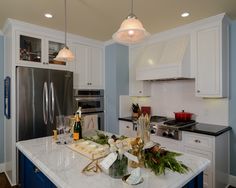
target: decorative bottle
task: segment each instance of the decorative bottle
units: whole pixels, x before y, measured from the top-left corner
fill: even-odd
[[[74,141],[76,141],[80,139],[82,139],[82,132],[81,117],[81,108],[80,106],[75,115],[75,121],[74,128],[73,137]]]

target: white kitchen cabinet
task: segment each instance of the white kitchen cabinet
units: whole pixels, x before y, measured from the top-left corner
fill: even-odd
[[[196,84],[195,86],[196,96],[201,97],[228,97],[228,83],[229,85],[228,78],[229,72],[228,68],[229,64],[229,24],[226,18],[221,16],[219,20],[215,22],[209,24],[205,24],[195,29],[194,34],[194,40],[196,51],[195,49],[196,77]]]
[[[151,83],[148,81],[140,81],[136,80],[136,71],[137,63],[139,62],[138,60],[143,49],[143,47],[136,47],[134,48],[130,48],[129,51],[129,95],[132,96],[150,96],[151,92]]]
[[[103,89],[104,87],[104,77],[103,73],[104,69],[103,60],[103,50],[102,48],[85,45],[79,44],[77,45],[76,46],[76,60],[74,74],[74,88],[79,89]]]
[[[212,136],[194,133],[187,132],[183,131],[182,139],[183,151],[187,153],[202,157],[209,159],[211,163],[208,168],[204,171],[204,187],[207,188],[217,188],[224,187],[228,184],[229,164],[229,132],[226,132],[218,136]]]
[[[58,53],[64,46],[64,42],[65,41],[54,38],[50,38],[46,36],[37,34],[20,31],[16,31],[16,49],[15,47],[16,53],[16,65],[43,68],[49,68],[61,70],[71,70],[68,68],[72,66],[68,65],[74,62],[70,62],[56,61],[54,59]]]
[[[123,135],[129,137],[136,137],[137,135],[137,131],[135,129],[133,122],[124,121],[120,120],[119,123],[119,135]]]

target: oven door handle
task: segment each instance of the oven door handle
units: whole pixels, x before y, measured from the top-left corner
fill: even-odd
[[[97,100],[102,101],[103,99],[104,98],[98,97],[82,97],[84,98],[78,97],[74,97],[76,101],[96,101]]]

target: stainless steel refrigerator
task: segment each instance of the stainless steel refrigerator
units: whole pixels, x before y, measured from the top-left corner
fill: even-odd
[[[48,136],[53,134],[52,130],[56,128],[56,116],[61,115],[69,115],[73,114],[73,73],[68,71],[54,70],[35,68],[21,67],[17,67],[16,71],[17,79],[17,97],[17,141],[24,140],[41,137]]]

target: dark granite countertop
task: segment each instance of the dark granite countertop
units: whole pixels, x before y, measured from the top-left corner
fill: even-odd
[[[125,117],[119,118],[117,119],[120,120],[125,121],[132,122],[137,120],[138,119],[130,116],[129,117]]]
[[[197,124],[190,127],[182,128],[179,130],[185,131],[197,133],[209,135],[214,136],[218,136],[232,129],[230,126],[225,126],[209,124],[201,123],[197,123]]]

